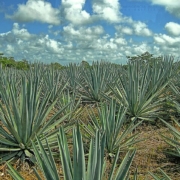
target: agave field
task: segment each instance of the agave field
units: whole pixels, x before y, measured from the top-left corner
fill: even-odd
[[[179,62],[174,62],[173,57],[167,56],[158,61],[154,61],[143,63],[140,61],[130,61],[125,65],[119,65],[108,62],[93,62],[91,66],[85,66],[82,64],[70,64],[65,68],[58,70],[52,67],[39,63],[35,63],[27,70],[22,70],[0,67],[0,179],[10,179],[21,180],[25,179],[70,180],[130,180],[152,179],[161,180],[180,179],[180,162],[178,159],[180,155],[180,83]],[[142,148],[146,148],[148,138],[158,137],[159,141],[154,143],[160,148],[155,152],[149,151],[145,154],[147,159],[146,165],[150,167],[151,163],[148,164],[148,157],[155,155],[159,152],[164,155],[164,164],[159,163],[159,167],[155,168],[149,168],[145,171],[139,163],[142,155]],[[146,136],[145,134],[148,127],[158,131],[152,130],[150,136]],[[176,170],[172,170],[172,167],[165,164],[176,164]],[[28,175],[24,176],[24,171],[28,171]]]

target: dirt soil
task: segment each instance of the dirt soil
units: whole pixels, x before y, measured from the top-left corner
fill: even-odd
[[[137,152],[132,165],[132,169],[136,167],[138,168],[138,180],[149,180],[153,179],[149,174],[148,172],[157,173],[155,174],[160,174],[159,168],[160,168],[164,171],[170,176],[172,180],[180,180],[180,159],[176,159],[172,157],[169,156],[163,152],[164,150],[170,147],[162,138],[160,135],[161,134],[168,136],[171,136],[166,127],[162,126],[162,124],[159,124],[159,126],[146,125],[144,124],[138,128],[139,134],[140,132],[140,137],[145,138],[145,140],[141,142],[140,142],[136,145],[137,149]]]

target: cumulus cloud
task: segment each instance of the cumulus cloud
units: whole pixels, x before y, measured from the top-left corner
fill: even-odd
[[[152,4],[164,6],[167,11],[172,14],[175,15],[175,16],[180,18],[180,4],[179,0],[148,0],[152,2]]]
[[[6,17],[16,21],[17,22],[29,22],[38,21],[43,23],[47,23],[56,25],[60,24],[60,20],[59,13],[60,13],[59,9],[56,9],[52,7],[50,3],[42,0],[29,0],[25,3],[27,4],[19,4],[18,7],[17,11],[12,15],[6,15]]]
[[[139,22],[134,22],[133,25],[134,31],[136,35],[147,36],[151,36],[152,34],[152,32],[148,29],[146,24],[142,22],[138,21]]]
[[[48,35],[46,35],[45,39],[44,37],[45,41],[45,44],[48,50],[52,53],[56,53],[61,54],[63,52],[64,48],[63,48],[61,43],[53,39],[50,39]]]
[[[97,37],[98,37],[104,33],[104,31],[103,27],[98,25],[99,26],[94,26],[86,28],[86,27],[75,28],[71,25],[63,27],[64,33],[63,31],[64,36],[69,38],[76,39],[90,40],[90,41]]]
[[[141,54],[147,51],[150,51],[151,49],[149,45],[147,43],[143,42],[139,45],[135,44],[132,46],[133,53],[134,52],[136,54]]]
[[[14,23],[11,31],[0,34],[0,38],[1,50],[6,55],[15,57],[15,59],[26,59],[30,61],[38,60],[46,63],[58,61],[62,64],[66,64],[70,62],[81,62],[82,60],[86,60],[89,62],[102,59],[117,63],[125,63],[127,60],[125,56],[130,55],[135,55],[143,53],[148,50],[151,53],[155,52],[156,54],[166,52],[171,49],[173,49],[173,53],[178,53],[180,38],[176,37],[172,37],[165,35],[159,34],[155,34],[154,40],[154,44],[151,45],[146,42],[134,42],[133,39],[128,40],[121,34],[116,33],[114,37],[110,36],[109,34],[105,34],[105,30],[100,25],[88,27],[78,27],[71,25],[66,26],[62,29],[61,36],[63,39],[63,41],[50,37],[50,35],[38,34],[31,34],[26,28],[21,26],[17,23]]]
[[[180,37],[172,37],[165,34],[155,34],[154,39],[157,44],[163,46],[170,47],[174,47],[179,48],[180,46]]]
[[[74,24],[78,25],[81,24],[85,24],[91,21],[91,17],[89,13],[84,10],[83,9],[84,3],[85,5],[85,0],[62,0],[62,7],[65,17],[65,19],[69,21]]]
[[[6,51],[8,55],[10,55],[14,53],[14,47],[12,45],[8,44],[6,47],[6,50],[8,51]]]
[[[173,22],[168,22],[167,24],[166,22],[165,28],[170,34],[176,36],[180,35],[180,24]]]
[[[120,10],[120,5],[118,0],[110,0],[112,1],[106,0],[94,0],[93,3],[93,7],[92,5],[93,11],[97,16],[98,18],[108,21],[112,23],[115,23],[120,22],[122,14],[121,14],[119,10]]]
[[[21,28],[23,29],[20,29],[18,23],[14,23],[13,26],[12,30],[8,32],[4,33],[1,33],[0,36],[1,40],[3,37],[3,39],[6,43],[10,43],[12,44],[18,42],[20,43],[19,40],[28,40],[33,39],[34,35],[29,33],[27,30],[28,29]]]
[[[103,58],[105,60],[109,60],[113,61],[118,59],[122,60],[123,55],[126,50],[127,41],[123,37],[118,37],[110,38],[109,34],[104,34],[104,30],[102,26],[82,27],[76,28],[78,27],[68,26],[64,27],[63,32],[65,36],[62,42],[47,35],[39,34],[37,35],[29,33],[27,29],[21,27],[18,23],[14,23],[12,30],[8,32],[0,34],[0,38],[1,50],[6,55],[15,57],[15,59],[26,59],[30,61],[38,60],[46,63],[51,62],[58,61],[63,64],[70,62],[79,62],[83,60],[87,60],[90,62],[95,60],[99,60]]]
[[[132,29],[128,27],[123,27],[122,29],[122,33],[130,35],[134,34],[133,33],[133,29]]]
[[[133,33],[133,29],[131,27],[119,25],[114,27],[116,28],[115,29],[120,33],[128,35],[132,35]]]
[[[28,29],[21,28],[23,29],[19,29],[19,27],[18,23],[14,23],[13,25],[12,34],[13,32],[14,36],[17,36],[15,37],[21,39],[25,40],[29,40],[32,36],[27,30]]]
[[[140,21],[128,21],[129,26],[123,26],[121,25],[115,26],[115,28],[118,32],[119,33],[121,34],[132,35],[134,34],[140,36],[150,36],[152,35],[152,31],[149,29],[148,28],[146,24]]]
[[[86,27],[82,27],[76,28],[78,27],[72,27],[74,26],[71,25],[63,27],[63,31],[62,35],[63,35],[65,41],[67,42],[71,41],[71,42],[70,46],[65,46],[72,49],[81,49],[82,51],[87,50],[92,50],[96,48],[96,47],[93,45],[97,43],[97,39],[98,39],[104,35],[104,30],[102,26],[96,25],[98,26]]]
[[[119,45],[126,45],[127,43],[126,39],[122,38],[119,37],[119,38],[112,39],[113,41]]]
[[[40,60],[42,61],[44,57],[44,62],[51,59],[48,57],[55,57],[57,53],[58,54],[62,54],[64,49],[61,43],[54,39],[52,39],[47,35],[40,35],[30,34],[27,29],[21,28],[18,23],[14,23],[12,30],[8,32],[0,34],[0,44],[2,44],[1,48],[3,52],[9,56],[14,56],[19,59],[36,60]]]

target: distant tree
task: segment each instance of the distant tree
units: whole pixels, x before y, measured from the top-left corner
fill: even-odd
[[[81,65],[86,68],[89,68],[90,66],[88,62],[84,60],[82,60]]]
[[[21,61],[16,61],[16,66],[14,66],[18,69],[24,70],[28,70],[30,66],[27,60],[23,60]]]
[[[152,61],[162,61],[163,57],[162,59],[162,56],[154,57],[154,55],[149,53],[150,52],[146,52],[140,55],[134,56],[125,56],[127,57],[129,61],[137,61],[137,60],[142,62],[143,63],[149,63],[150,65],[154,62]]]
[[[60,70],[66,68],[60,64],[56,62],[55,63],[51,63],[50,66],[57,70]]]
[[[15,67],[15,61],[13,57],[7,58],[9,57],[4,57],[3,55],[5,54],[1,53],[0,54],[0,65],[1,63],[3,67]]]

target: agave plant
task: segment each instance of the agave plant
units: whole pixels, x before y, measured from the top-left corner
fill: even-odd
[[[161,135],[163,138],[172,148],[169,149],[165,151],[167,154],[172,155],[178,157],[180,157],[180,130],[179,132],[180,125],[179,121],[174,118],[172,119],[177,127],[177,128],[166,121],[162,119],[159,119],[169,128],[169,132],[170,132],[172,136],[168,136],[161,134]],[[178,86],[173,83],[171,83],[170,86],[173,91],[175,96],[174,97],[170,97],[169,100],[171,102],[171,106],[176,109],[177,112],[180,113],[180,103],[178,101],[180,96],[180,92],[178,88]]]
[[[10,68],[2,68],[2,66],[0,66],[0,86],[1,88],[5,88],[7,93],[11,93],[9,91],[9,84],[14,87],[14,91],[17,91],[14,93],[18,94],[19,92],[19,87],[21,87],[21,82],[20,77],[21,79],[21,73],[17,70]],[[1,93],[0,91],[0,95],[1,97]]]
[[[110,87],[113,93],[115,98],[120,102],[118,103],[128,108],[127,112],[131,118],[138,118],[144,120],[152,120],[157,117],[157,115],[161,108],[165,97],[162,96],[165,90],[172,77],[172,59],[165,59],[161,62],[155,62],[151,68],[148,64],[142,65],[137,61],[128,63],[128,69],[126,73],[121,73],[119,77],[119,81],[114,88]],[[104,95],[108,100],[109,96]]]
[[[65,84],[64,79],[62,72],[61,74],[60,71],[56,70],[52,67],[47,69],[46,70],[43,76],[44,80],[44,91],[52,91],[51,97],[50,100],[53,101],[59,97],[63,91],[67,84],[67,81]]]
[[[39,63],[37,62],[35,63],[30,65],[30,66],[29,70],[24,71],[25,78],[26,76],[28,80],[29,78],[34,79],[38,79],[39,81],[38,80],[39,85],[41,85],[43,81],[43,76],[45,72],[46,68],[44,64],[43,63]]]
[[[110,63],[100,62],[93,62],[92,67],[87,69],[88,68],[84,68],[82,72],[83,81],[79,82],[79,83],[82,88],[83,89],[79,91],[82,96],[83,101],[92,101],[99,102],[101,99],[101,94],[102,92],[108,94],[109,94],[109,87],[106,85],[109,83],[113,84],[113,82],[115,82],[117,78],[117,74],[115,72],[115,68]]]
[[[128,126],[127,124],[126,111],[127,109],[122,106],[121,107],[117,106],[116,100],[112,99],[110,103],[110,104],[105,103],[101,103],[100,109],[99,107],[98,110],[98,115],[95,115],[93,111],[89,115],[92,123],[83,126],[85,130],[89,135],[90,133],[90,137],[95,135],[96,129],[97,129],[102,132],[106,132],[106,142],[105,146],[107,151],[110,155],[113,155],[114,151],[115,153],[120,146],[121,150],[125,149],[123,148],[127,148],[138,142],[137,139],[138,134],[135,133],[133,136],[132,133],[141,122],[141,121],[135,124],[135,118]]]
[[[23,160],[28,159],[33,162],[34,158],[34,153],[32,149],[32,141],[34,141],[36,136],[41,139],[43,143],[45,138],[49,139],[51,145],[55,145],[53,138],[54,134],[52,134],[56,131],[55,126],[64,121],[69,114],[63,115],[65,116],[60,116],[65,110],[68,105],[59,110],[51,115],[57,100],[53,101],[50,105],[49,101],[52,93],[48,91],[41,100],[40,96],[42,91],[38,78],[30,78],[22,77],[22,85],[19,94],[17,94],[14,85],[9,84],[9,90],[7,91],[5,87],[0,87],[2,101],[0,101],[0,117],[2,124],[0,127],[0,163],[17,158],[21,158]]]
[[[67,121],[71,121],[76,119],[81,113],[82,109],[80,105],[81,99],[82,98],[78,98],[76,92],[69,93],[71,92],[69,90],[65,90],[67,91],[62,92],[59,98],[58,99],[58,103],[57,101],[58,107],[62,107],[61,108],[67,105],[68,103],[69,105],[64,112],[64,114],[69,114],[68,119],[67,117]]]
[[[178,84],[179,79],[179,75],[177,75],[177,77],[172,80],[176,79],[175,80],[175,82],[171,82],[170,85],[170,90],[171,94],[167,97],[167,101],[168,100],[171,107],[171,108],[175,108],[177,113],[180,113],[180,91],[179,87],[180,87]]]
[[[106,163],[104,156],[105,138],[106,135],[101,133],[97,130],[95,137],[91,139],[90,147],[89,152],[88,158],[88,162],[86,164],[86,159],[85,157],[83,143],[81,134],[78,126],[73,129],[73,163],[72,163],[69,150],[67,140],[62,126],[59,131],[58,137],[58,141],[60,153],[60,157],[62,165],[63,171],[63,180],[75,180],[79,179],[90,180],[103,180],[105,175]],[[41,142],[37,137],[38,147],[32,142],[35,155],[37,162],[43,173],[45,179],[49,180],[50,179],[57,180],[61,179],[57,170],[53,156],[47,141],[48,153],[44,150]],[[129,180],[128,172],[136,151],[131,149],[126,155],[117,169],[117,172],[116,169],[117,162],[119,155],[119,150],[117,153],[115,158],[110,172],[108,176],[108,180]],[[9,172],[15,180],[23,180],[22,176],[18,172],[14,170],[12,166],[8,162]],[[41,178],[35,168],[36,177],[41,180]],[[134,177],[138,176],[136,174]]]
[[[180,129],[180,123],[176,120],[174,118],[174,121],[178,128],[176,129],[175,127],[171,125],[167,122],[162,119],[160,120],[168,127],[171,134],[172,134],[171,138],[170,136],[168,136],[161,134],[162,138],[173,148],[170,148],[164,151],[165,153],[173,156],[180,157],[180,132],[178,130],[179,127]]]
[[[79,84],[78,86],[79,81],[81,81],[81,71],[80,66],[79,66],[76,64],[70,63],[69,65],[64,71],[66,78],[68,81],[68,88],[70,91],[71,92],[75,92],[78,88]]]

